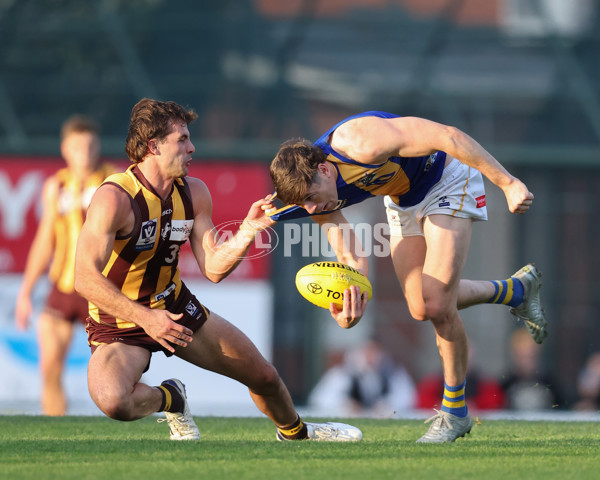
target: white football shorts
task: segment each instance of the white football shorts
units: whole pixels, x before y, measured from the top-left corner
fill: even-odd
[[[446,166],[439,181],[431,189],[419,204],[409,207],[400,207],[389,196],[385,196],[384,200],[391,236],[423,236],[423,221],[425,217],[435,214],[449,215],[462,218],[471,218],[478,221],[487,221],[487,212],[485,200],[485,189],[482,175],[479,171],[464,164],[453,158],[450,163]]]

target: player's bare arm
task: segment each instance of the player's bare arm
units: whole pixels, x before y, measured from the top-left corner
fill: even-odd
[[[53,255],[55,243],[54,228],[57,212],[58,184],[56,178],[50,177],[44,184],[42,195],[43,201],[43,212],[33,241],[30,248],[25,267],[22,284],[17,299],[15,312],[18,329],[26,329],[32,312],[31,293],[39,277],[45,273],[49,265]]]
[[[192,339],[192,331],[176,322],[183,316],[160,309],[150,309],[129,299],[112,283],[102,273],[111,255],[116,235],[125,235],[133,231],[135,219],[129,197],[117,187],[110,185],[104,185],[96,191],[88,209],[87,217],[80,234],[77,247],[76,260],[75,288],[83,296],[108,314],[133,322],[143,328],[146,333],[169,351],[174,352],[174,348],[169,343],[185,347]]]
[[[390,156],[413,157],[428,155],[438,151],[443,151],[467,165],[479,170],[482,174],[503,191],[507,200],[508,208],[512,213],[525,213],[531,206],[534,196],[520,180],[509,173],[496,159],[471,137],[459,129],[418,117],[403,117],[388,119],[376,117],[364,117],[347,122],[338,128],[334,133],[331,140],[332,146],[355,160],[369,164],[384,163]]]
[[[354,231],[340,210],[324,215],[310,217],[326,232],[328,240],[339,261],[356,269],[368,277],[368,261],[361,244]],[[353,286],[345,291],[344,297],[343,308],[339,309],[334,303],[330,304],[330,314],[342,328],[351,328],[360,321],[366,309],[368,300],[366,294],[362,296],[359,287]]]
[[[212,282],[217,283],[228,276],[237,266],[248,251],[258,233],[274,224],[273,220],[265,214],[266,210],[273,208],[270,195],[253,203],[247,215],[236,234],[226,241],[222,241],[212,221],[212,201],[209,190],[201,180],[193,178],[188,178],[194,206],[194,224],[190,238],[191,246],[200,269],[204,276]]]

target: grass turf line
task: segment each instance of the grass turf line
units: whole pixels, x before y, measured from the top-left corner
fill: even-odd
[[[351,479],[473,479],[597,479],[600,454],[600,427],[596,422],[565,422],[485,421],[474,426],[471,435],[452,444],[438,445],[422,445],[414,442],[428,427],[418,420],[386,420],[354,419],[346,421],[363,429],[364,441],[359,443],[276,442],[274,426],[265,418],[196,417],[202,436],[200,442],[173,442],[168,439],[168,428],[152,417],[129,423],[117,422],[104,417],[74,417],[52,418],[40,416],[0,416],[0,479],[141,479],[148,480],[165,476],[169,479],[269,479],[295,478],[316,480]]]

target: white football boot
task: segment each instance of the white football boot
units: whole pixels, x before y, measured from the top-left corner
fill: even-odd
[[[166,417],[165,419],[159,419],[158,422],[167,421],[170,429],[170,440],[198,440],[200,437],[200,432],[193,419],[187,402],[185,387],[183,383],[176,379],[169,379],[162,382],[162,384],[168,384],[177,389],[183,398],[184,402],[184,412],[164,412]]]
[[[432,417],[426,420],[424,423],[433,422],[426,434],[417,440],[416,443],[446,443],[453,442],[458,438],[463,437],[471,431],[472,425],[472,421],[469,415],[463,418],[458,417],[447,412],[441,411],[434,409],[437,413]]]
[[[362,434],[361,430],[353,426],[347,424],[331,422],[323,423],[314,423],[304,422],[307,428],[308,437],[300,440],[340,442],[357,442],[362,440]],[[277,429],[276,438],[280,441],[294,441],[292,440],[284,438],[280,433]]]
[[[511,276],[521,281],[524,289],[523,302],[518,306],[510,309],[510,313],[518,319],[522,319],[530,334],[536,343],[541,344],[548,335],[547,326],[543,310],[540,304],[540,289],[542,285],[541,279],[542,273],[532,264],[528,264]]]

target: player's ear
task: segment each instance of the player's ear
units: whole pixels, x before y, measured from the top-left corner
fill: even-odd
[[[153,155],[157,155],[160,153],[158,147],[158,143],[156,139],[150,139],[148,142],[148,149],[149,153]]]
[[[329,171],[329,167],[327,163],[328,162],[323,162],[319,164],[318,165],[317,169],[320,174],[327,176],[329,176],[330,172]]]

